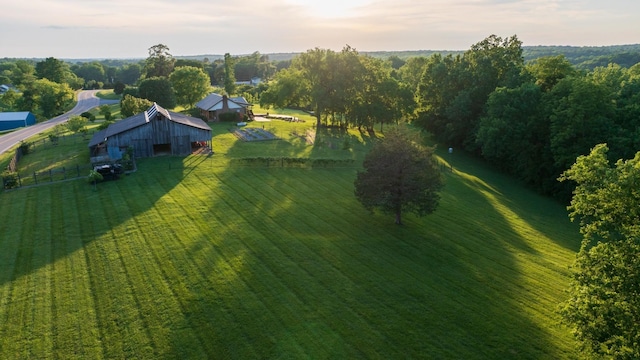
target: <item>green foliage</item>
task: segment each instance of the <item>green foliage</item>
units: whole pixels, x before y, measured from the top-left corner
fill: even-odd
[[[111,121],[113,118],[111,111],[111,109],[109,105],[103,105],[99,107],[99,113],[103,116],[106,121]]]
[[[569,299],[564,303],[561,312],[565,321],[570,325],[587,353],[619,359],[637,359],[640,355],[640,332],[637,325],[640,320],[640,298],[638,294],[640,287],[640,194],[638,185],[640,181],[640,152],[631,160],[618,160],[612,168],[607,158],[608,147],[604,144],[598,144],[589,155],[578,157],[575,164],[563,174],[560,180],[576,182],[576,186],[569,210],[571,219],[580,221],[580,230],[584,237],[582,247],[574,265]]]
[[[220,113],[218,117],[220,121],[225,122],[236,122],[241,120],[241,119],[238,113],[232,112],[228,112],[224,113]]]
[[[67,129],[72,132],[74,133],[78,133],[85,129],[88,122],[89,121],[85,118],[80,116],[71,116],[67,122],[65,124]]]
[[[138,88],[139,93],[139,97],[146,99],[152,102],[155,102],[164,108],[171,109],[175,108],[176,104],[176,99],[174,90],[168,78],[164,77],[150,77],[141,81]]]
[[[582,233],[590,244],[594,244],[599,241],[614,241],[633,238],[640,238],[640,193],[636,184],[640,184],[640,151],[632,160],[619,160],[615,163],[615,167],[610,167],[607,156],[608,148],[606,144],[598,144],[588,155],[578,157],[574,165],[568,170],[564,172],[560,180],[574,182],[576,185],[569,209],[572,221],[579,220]]]
[[[99,124],[97,128],[98,130],[102,130],[107,129],[110,125],[114,123],[114,121],[106,121],[106,120],[100,123]]]
[[[573,328],[574,335],[582,342],[582,348],[585,353],[598,357],[616,359],[636,359],[640,358],[640,300],[638,293],[640,289],[640,245],[637,238],[611,243],[600,243],[589,249],[583,247],[574,263],[570,299],[563,304],[561,311],[565,321]]]
[[[87,178],[88,182],[92,184],[94,184],[97,182],[103,181],[103,175],[98,172],[94,170],[90,170],[90,172]]]
[[[39,79],[29,84],[29,87],[24,90],[21,97],[17,102],[18,108],[22,111],[30,111],[34,113],[39,114],[48,119],[60,114],[66,110],[75,98],[75,94],[71,88],[65,83],[60,84],[46,79]]]
[[[79,115],[85,118],[89,121],[93,123],[94,121],[95,123],[96,118],[94,114],[88,111],[86,111]]]
[[[235,61],[233,57],[227,52],[224,56],[224,88],[227,95],[231,96],[235,94],[236,84],[235,86],[236,79],[234,71],[235,67]]]
[[[144,73],[146,78],[162,77],[167,78],[172,72],[174,68],[175,60],[173,56],[169,52],[170,49],[164,44],[158,44],[149,48],[149,57],[145,60]]]
[[[121,114],[125,117],[129,117],[144,111],[153,105],[153,104],[150,100],[138,98],[127,94],[128,95],[124,95],[120,103]]]
[[[44,60],[37,63],[35,68],[38,78],[43,79],[47,79],[53,82],[59,83],[63,83],[65,80],[65,72],[68,71],[68,65],[62,61],[52,57],[49,57]]]
[[[543,91],[549,91],[562,79],[569,76],[575,75],[576,71],[568,60],[562,55],[550,57],[542,57],[534,60],[526,66],[527,70],[535,77],[536,85],[540,86]]]
[[[138,81],[141,76],[142,68],[139,64],[135,63],[133,64],[126,64],[121,67],[119,67],[116,73],[116,80],[125,84],[126,85],[133,85]]]
[[[18,174],[14,172],[4,171],[1,175],[1,176],[3,183],[3,188],[6,189],[12,189],[18,187],[19,184],[18,179]]]
[[[178,104],[186,106],[190,108],[194,106],[194,104],[203,98],[209,93],[211,81],[207,73],[206,73],[200,68],[188,66],[181,67],[177,67],[171,74],[169,79],[175,92],[176,101]]]
[[[119,81],[114,84],[114,89],[113,89],[115,94],[119,95],[123,94],[124,90],[126,87],[126,86],[123,82]]]
[[[48,133],[48,138],[51,143],[55,145],[59,144],[58,143],[59,137],[60,136],[54,133],[50,133],[49,135]]]
[[[427,130],[433,133],[439,141],[449,146],[462,147],[472,151],[476,151],[475,132],[489,95],[498,87],[518,87],[522,82],[520,75],[524,66],[521,43],[515,35],[505,39],[492,35],[482,41],[473,45],[462,57],[443,56],[435,55],[431,57],[426,65],[424,75],[419,86],[418,96],[421,106],[419,124]]]
[[[420,216],[432,213],[436,208],[440,199],[439,192],[443,185],[443,180],[433,155],[433,148],[420,146],[421,140],[402,128],[388,130],[383,140],[375,145],[365,158],[363,163],[364,171],[358,173],[354,184],[356,197],[363,206],[369,210],[378,209],[387,214],[395,214],[395,224],[401,224],[401,212],[412,212]]]
[[[21,141],[20,142],[19,148],[24,156],[30,153],[33,145],[32,143],[28,141],[23,140]]]

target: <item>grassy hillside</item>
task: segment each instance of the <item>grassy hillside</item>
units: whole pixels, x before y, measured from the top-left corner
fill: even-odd
[[[446,173],[447,182],[438,211],[425,219],[406,215],[404,227],[393,225],[393,217],[368,214],[352,196],[356,168],[314,169],[229,166],[229,158],[255,155],[361,158],[370,139],[354,132],[350,151],[326,145],[333,137],[315,148],[292,136],[281,142],[241,143],[221,127],[215,127],[213,156],[167,157],[139,160],[137,172],[117,181],[99,184],[97,190],[80,180],[0,193],[0,248],[0,357],[5,358],[341,358],[491,358],[556,359],[573,357],[574,342],[555,312],[567,286],[568,267],[579,244],[579,235],[559,203],[537,196],[457,153],[450,159],[455,171]],[[284,136],[288,130],[273,122]]]

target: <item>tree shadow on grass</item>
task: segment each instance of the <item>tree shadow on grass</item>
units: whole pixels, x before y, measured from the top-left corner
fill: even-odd
[[[485,191],[495,197],[499,198],[499,204],[509,211],[512,217],[524,222],[541,236],[550,239],[567,250],[575,253],[579,250],[581,242],[578,225],[569,222],[567,208],[554,199],[540,195],[522,185],[516,180],[508,176],[497,172],[482,164],[482,160],[475,159],[464,153],[456,151],[451,155],[444,149],[437,148],[436,153],[451,166],[454,175],[459,174],[473,174],[473,178],[468,179],[469,184],[481,191]]]
[[[211,189],[211,202],[206,216],[211,219],[211,236],[195,240],[184,256],[196,262],[217,258],[202,278],[188,280],[197,285],[182,308],[191,318],[202,319],[203,329],[188,321],[201,336],[201,342],[211,344],[202,350],[210,357],[252,358],[305,357],[317,358],[352,357],[503,358],[556,358],[568,356],[572,347],[566,343],[570,336],[555,327],[553,313],[555,289],[547,289],[548,282],[562,282],[559,270],[537,262],[540,252],[530,246],[490,198],[465,180],[450,177],[451,195],[444,195],[441,207],[434,215],[421,220],[408,215],[405,227],[394,226],[390,218],[370,215],[353,199],[352,184],[355,171],[351,169],[325,170],[229,168],[216,174],[221,187]],[[173,343],[180,344],[180,338],[174,337]]]

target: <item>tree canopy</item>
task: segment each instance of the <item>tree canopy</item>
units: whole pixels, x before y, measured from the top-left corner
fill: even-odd
[[[171,74],[169,79],[175,92],[175,96],[178,104],[186,106],[190,108],[197,102],[209,93],[210,87],[210,80],[209,75],[200,68],[189,66],[184,66],[180,67],[177,67]]]
[[[422,216],[432,213],[436,208],[439,202],[439,192],[443,185],[443,179],[433,155],[433,148],[421,145],[420,138],[412,134],[404,127],[388,129],[383,140],[377,143],[365,157],[363,164],[364,171],[358,171],[354,185],[356,198],[367,209],[373,211],[377,209],[386,214],[395,214],[395,224],[402,224],[402,212],[409,212]]]
[[[169,51],[169,47],[163,44],[158,44],[148,48],[149,54],[145,62],[144,71],[146,78],[155,77],[168,77],[174,69],[175,60]]]
[[[586,353],[602,357],[621,359],[640,359],[640,302],[640,212],[640,151],[630,160],[618,160],[612,168],[607,158],[608,146],[599,143],[588,155],[579,157],[574,165],[562,175],[561,181],[574,181],[577,185],[569,209],[572,220],[579,220],[584,239],[573,268],[569,299],[562,305],[561,314],[581,342]]]
[[[164,108],[171,109],[175,108],[176,102],[175,94],[171,83],[167,77],[152,77],[151,78],[147,78],[141,81],[138,90],[140,97],[157,103]]]

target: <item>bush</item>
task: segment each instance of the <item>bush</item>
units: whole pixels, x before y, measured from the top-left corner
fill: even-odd
[[[123,93],[126,87],[127,86],[123,83],[119,81],[115,83],[113,89],[115,94],[119,95]]]
[[[101,123],[100,123],[98,127],[98,130],[103,130],[108,128],[109,126],[110,125],[114,123],[114,121],[105,121]]]
[[[7,171],[3,173],[2,174],[3,185],[4,189],[12,189],[18,187],[18,178],[17,173]]]
[[[92,184],[94,184],[103,180],[103,175],[98,172],[94,170],[91,170],[88,176],[88,182]]]
[[[126,171],[130,171],[134,169],[133,158],[133,154],[134,150],[133,147],[129,146],[124,154],[121,162],[124,170]]]
[[[47,136],[52,144],[56,145],[58,144],[59,136],[57,135],[58,134],[52,133]]]
[[[29,154],[32,143],[25,141],[21,141],[20,144],[19,148],[20,148],[22,152],[22,156],[23,155]]]
[[[85,118],[89,121],[93,123],[95,120],[95,115],[90,112],[86,111],[81,114],[80,115],[80,116]]]
[[[226,112],[228,113],[223,113],[218,115],[219,120],[225,122],[235,122],[239,120],[239,116],[238,113],[230,112]]]

